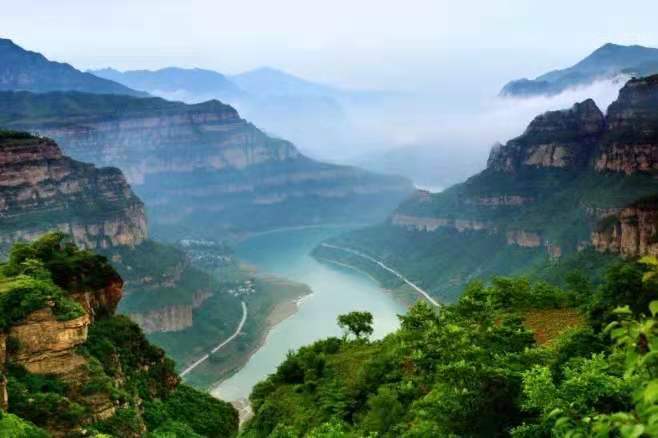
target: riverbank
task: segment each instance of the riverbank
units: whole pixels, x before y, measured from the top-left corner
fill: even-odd
[[[418,301],[419,297],[414,293],[404,290],[404,285],[399,288],[388,288],[383,285],[381,281],[369,272],[356,266],[329,258],[313,254],[312,257],[319,262],[351,270],[368,277],[373,281],[380,285],[383,291],[391,295],[393,299],[406,308],[410,307]]]
[[[254,385],[274,372],[290,351],[324,338],[341,335],[341,331],[336,322],[337,316],[354,311],[368,311],[373,314],[375,330],[373,338],[380,338],[399,327],[398,314],[403,314],[407,308],[380,287],[379,283],[371,276],[346,267],[330,266],[326,263],[321,263],[310,256],[311,252],[319,243],[341,232],[342,228],[306,227],[300,229],[271,232],[249,239],[236,248],[236,255],[262,271],[309,285],[314,294],[305,297],[302,305],[283,304],[272,310],[267,320],[268,334],[254,344],[256,351],[249,351],[250,358],[243,368],[229,378],[225,378],[212,390],[212,394],[228,401],[247,399]]]
[[[413,287],[407,282],[402,281],[397,285],[393,285],[390,280],[384,277],[392,272],[377,272],[378,276],[374,273],[377,271],[369,271],[362,262],[369,261],[362,258],[346,257],[342,257],[332,258],[329,254],[318,251],[313,251],[312,257],[321,263],[325,263],[346,268],[367,276],[378,284],[385,291],[389,293],[398,302],[407,308],[411,307],[420,300],[427,300],[424,294],[419,295],[417,286]],[[433,302],[429,302],[433,305],[440,305],[439,303]]]

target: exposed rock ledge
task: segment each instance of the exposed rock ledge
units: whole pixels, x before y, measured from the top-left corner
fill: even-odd
[[[181,331],[193,326],[194,322],[193,313],[194,309],[198,308],[209,298],[213,295],[211,291],[201,290],[196,292],[193,296],[191,304],[180,304],[168,306],[142,313],[132,313],[128,316],[140,326],[145,333],[168,332]]]
[[[459,219],[452,219],[425,217],[420,217],[401,214],[394,214],[391,218],[391,223],[396,226],[403,227],[409,229],[414,229],[418,231],[426,231],[430,232],[435,231],[439,228],[450,228],[462,232],[469,230],[480,231],[489,230],[493,228],[492,224],[475,220]]]
[[[621,210],[618,214],[607,217],[600,223],[598,229],[592,233],[592,244],[596,250],[603,252],[607,251],[620,254],[626,257],[631,257],[649,255],[658,255],[658,201],[653,200],[639,202]]]
[[[57,321],[50,308],[45,308],[32,313],[20,324],[11,327],[8,337],[17,340],[18,350],[11,354],[12,360],[22,365],[30,372],[38,374],[52,374],[69,381],[77,380],[80,368],[86,365],[86,360],[75,351],[76,347],[84,343],[87,338],[87,331],[90,324],[90,317],[86,314],[80,317],[67,321]]]
[[[531,197],[526,197],[518,195],[502,195],[498,196],[481,197],[467,200],[467,203],[483,206],[491,207],[506,206],[519,206],[527,204],[532,202],[535,200]]]

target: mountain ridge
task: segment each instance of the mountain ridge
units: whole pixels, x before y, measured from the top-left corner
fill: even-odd
[[[108,94],[123,94],[135,96],[146,96],[146,93],[133,90],[118,83],[97,77],[89,73],[83,73],[69,64],[51,61],[41,54],[36,52],[25,50],[9,39],[0,38],[0,90],[22,90],[36,92],[61,91],[79,91]]]
[[[606,43],[572,66],[567,68],[554,70],[543,74],[533,79],[521,79],[511,81],[502,88],[500,95],[511,97],[527,97],[541,95],[555,95],[565,91],[569,88],[588,85],[598,80],[608,80],[623,77],[629,78],[633,76],[648,76],[658,72],[658,49],[637,45],[626,46],[610,43]]]
[[[633,257],[658,254],[655,236],[658,231],[652,220],[658,188],[654,175],[658,169],[658,137],[655,129],[658,112],[658,76],[630,80],[621,90],[618,100],[610,106],[605,117],[592,100],[580,102],[568,110],[552,111],[536,117],[522,135],[492,149],[486,170],[438,194],[420,192],[402,203],[384,224],[336,238],[335,244],[354,248],[392,266],[425,289],[448,301],[470,280],[504,274],[532,271],[551,260],[569,260],[595,250]],[[316,252],[324,258],[345,257],[319,247]],[[395,279],[383,277],[384,284],[393,284]],[[647,200],[638,206],[633,203],[642,199]]]

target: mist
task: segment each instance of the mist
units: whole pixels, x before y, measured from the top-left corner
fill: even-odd
[[[559,95],[527,98],[513,98],[492,96],[453,104],[437,95],[407,95],[395,98],[390,97],[384,105],[373,108],[348,108],[349,119],[353,124],[353,137],[356,141],[341,151],[334,150],[335,155],[323,157],[355,164],[377,171],[400,174],[410,178],[419,186],[439,190],[463,180],[484,168],[491,146],[497,142],[503,143],[522,134],[532,119],[546,111],[567,109],[577,102],[592,98],[603,112],[616,99],[619,90],[628,78],[619,77],[614,79],[597,81],[588,86],[569,89]]]

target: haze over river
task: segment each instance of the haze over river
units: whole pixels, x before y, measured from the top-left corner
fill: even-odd
[[[348,268],[321,263],[311,257],[310,253],[315,246],[326,238],[345,231],[345,228],[330,227],[275,231],[255,236],[241,243],[236,250],[237,256],[242,260],[255,266],[261,271],[307,284],[314,292],[301,301],[297,313],[274,327],[270,332],[263,346],[254,354],[243,368],[213,390],[213,395],[229,401],[247,398],[254,385],[276,370],[277,366],[285,359],[287,352],[326,337],[343,335],[336,323],[336,316],[356,310],[372,312],[374,319],[374,338],[380,338],[399,327],[397,315],[405,312],[405,308],[368,276]]]

